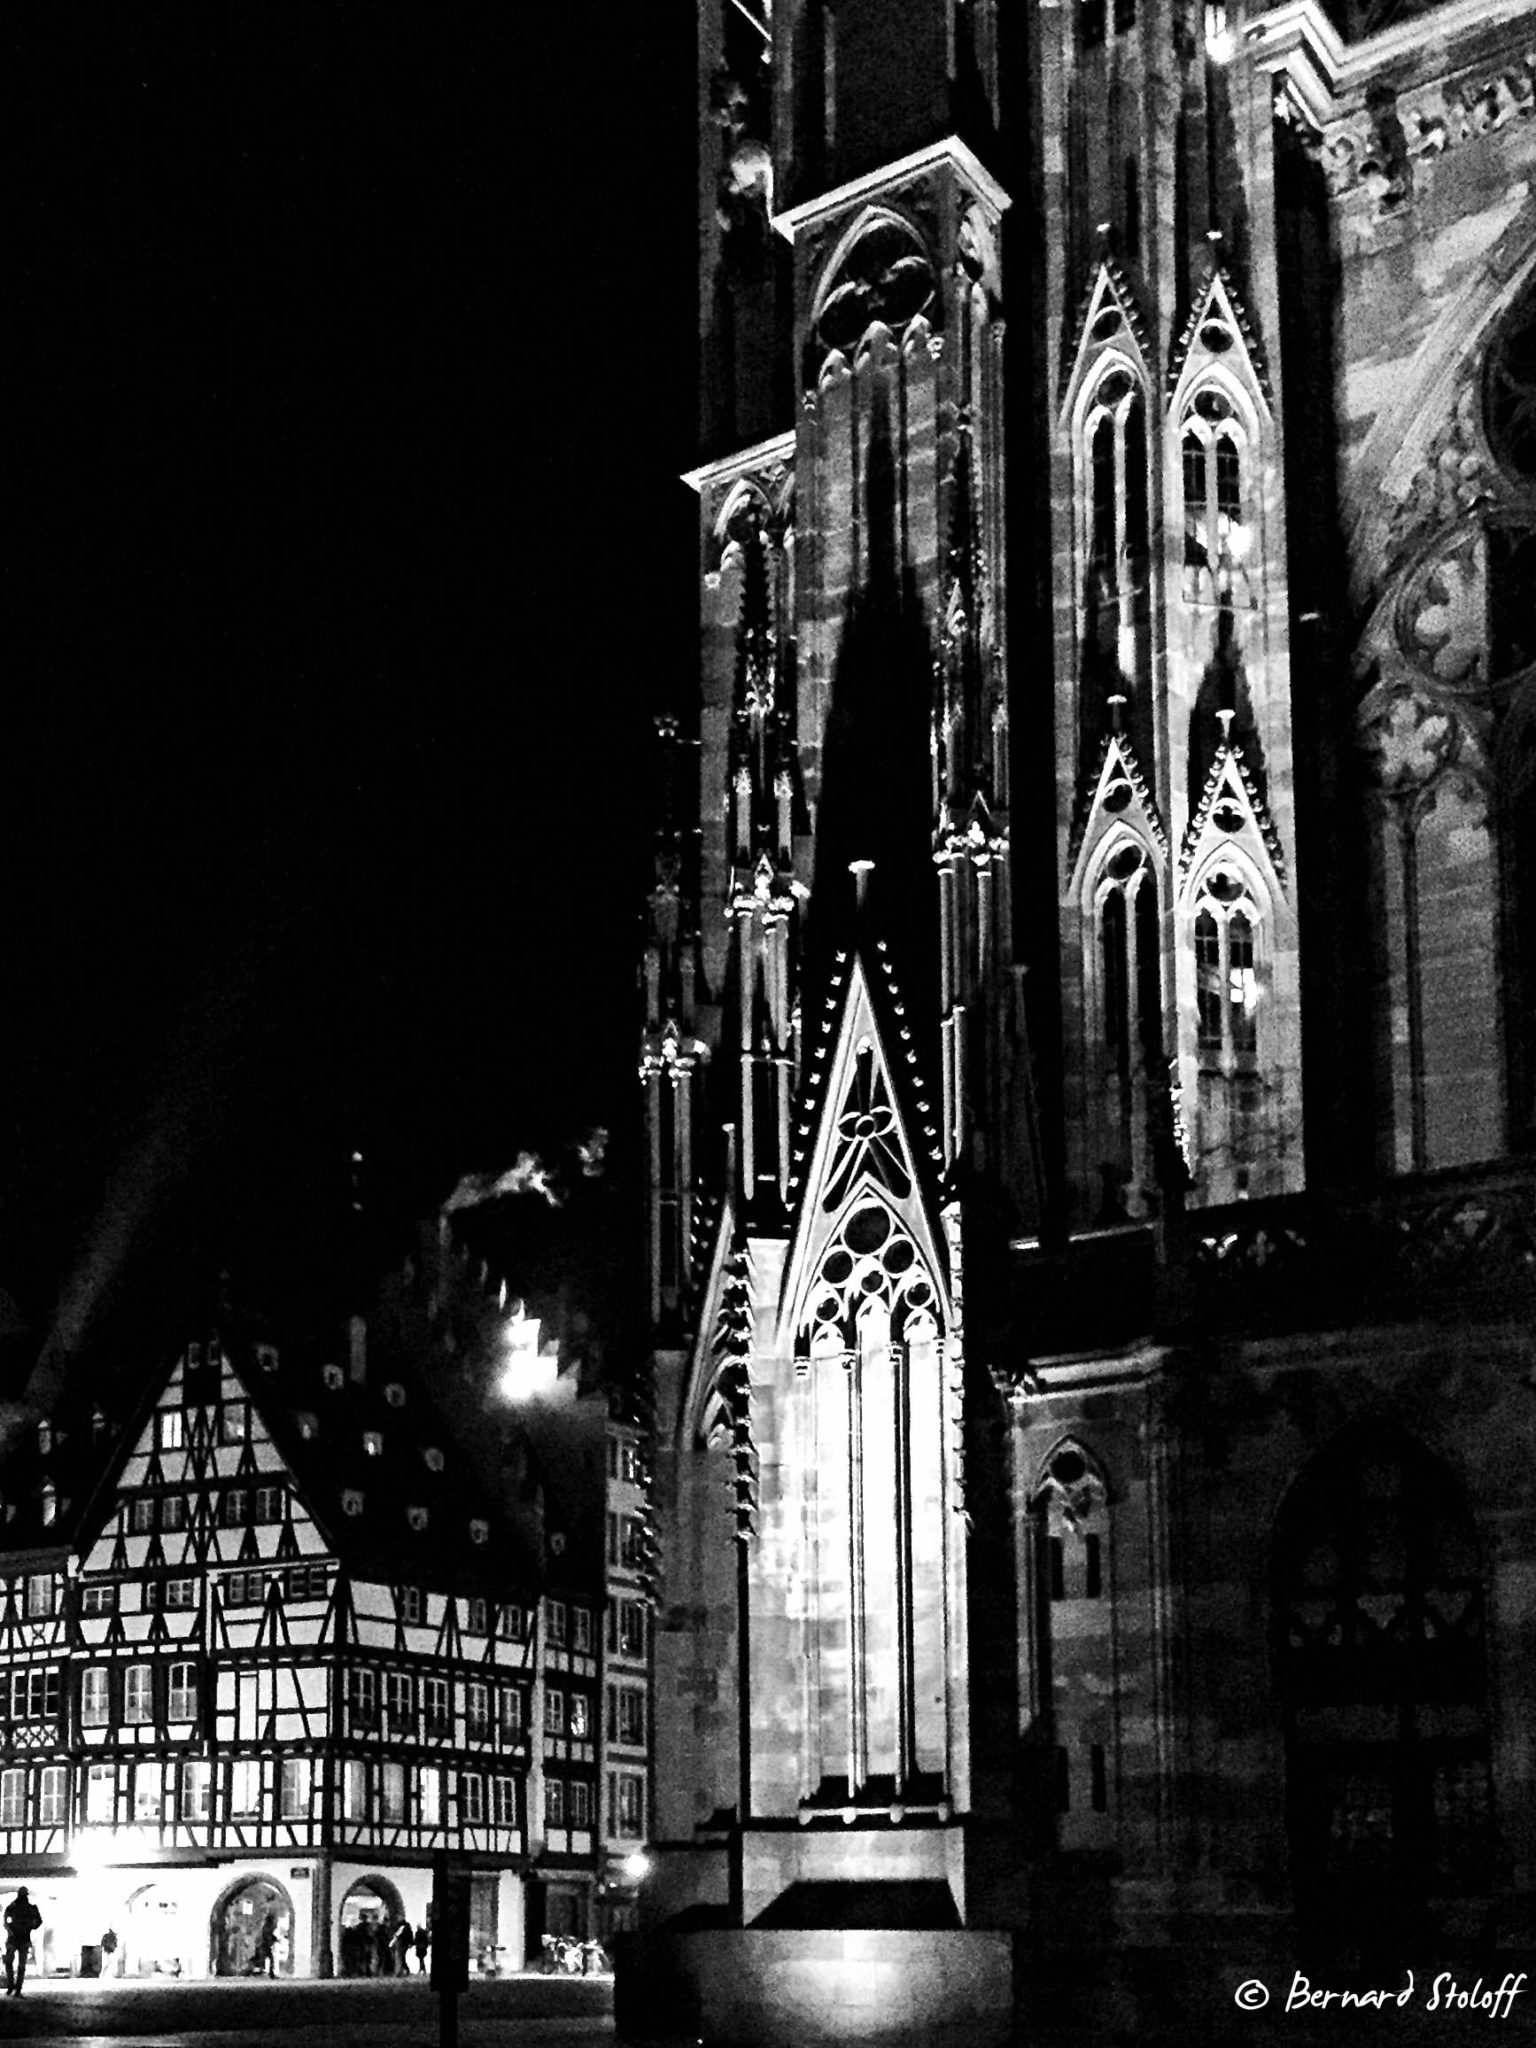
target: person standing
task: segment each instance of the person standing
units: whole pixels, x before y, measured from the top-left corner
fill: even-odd
[[[254,1947],[250,1974],[275,1976],[275,1952],[277,1936],[276,1911],[268,1911]]]
[[[402,1916],[391,1937],[391,1944],[394,1954],[394,1968],[396,1973],[403,1976],[409,1973],[409,1958],[414,1940],[414,1932],[407,1918]]]
[[[34,1931],[42,1925],[41,1913],[31,1901],[25,1885],[19,1887],[15,1898],[5,1912],[5,1964],[7,1995],[21,1996]]]

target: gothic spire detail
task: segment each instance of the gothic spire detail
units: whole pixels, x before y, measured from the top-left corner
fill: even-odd
[[[1279,836],[1258,783],[1247,762],[1242,744],[1232,737],[1232,712],[1218,712],[1224,732],[1197,806],[1182,840],[1178,863],[1181,882],[1198,866],[1200,857],[1211,844],[1242,844],[1246,839],[1249,852],[1261,849],[1278,883],[1286,885],[1286,864]]]
[[[1230,269],[1213,260],[1195,293],[1187,316],[1171,345],[1165,390],[1171,399],[1190,365],[1197,364],[1202,357],[1218,363],[1231,357],[1248,365],[1254,385],[1268,407],[1273,407],[1272,383],[1263,347]]]

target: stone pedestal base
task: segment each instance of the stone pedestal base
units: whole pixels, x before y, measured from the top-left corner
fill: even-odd
[[[1010,2039],[1014,1994],[1013,1936],[1000,1932],[923,1929],[814,1930],[714,1929],[624,1937],[616,1959],[615,2032],[623,2042],[689,2043],[706,2040],[710,2048],[815,2048],[818,2043],[857,2043],[863,2048],[1003,2048]]]

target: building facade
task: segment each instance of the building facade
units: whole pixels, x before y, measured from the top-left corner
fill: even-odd
[[[699,680],[658,718],[659,827],[643,980],[661,1572],[656,1645],[656,1859],[643,1964],[725,2038],[803,2040],[865,1998],[927,2041],[965,1960],[977,2027],[1221,2024],[1239,1981],[1309,1959],[1498,1954],[1529,1927],[1536,1881],[1533,1701],[1536,928],[1536,211],[1531,12],[1513,0],[1232,0],[706,4],[701,5]],[[820,1960],[830,1931],[863,1930],[864,1987]]]
[[[185,1347],[123,1438],[98,1416],[79,1429],[43,1422],[9,1458],[4,1478],[4,1746],[0,1753],[0,1893],[25,1882],[45,1917],[35,1945],[41,1974],[241,1975],[270,1921],[279,1975],[376,1974],[393,1928],[428,1920],[434,1856],[443,1851],[471,1866],[471,1953],[477,1968],[496,1973],[538,1957],[545,1929],[588,1936],[604,1838],[628,1832],[603,1813],[599,1757],[604,1611],[603,1582],[561,1568],[567,1545],[525,1442],[513,1487],[488,1489],[414,1368],[355,1317],[333,1357],[243,1339],[224,1326]],[[626,1677],[645,1687],[643,1635]],[[548,1909],[565,1893],[581,1910]]]

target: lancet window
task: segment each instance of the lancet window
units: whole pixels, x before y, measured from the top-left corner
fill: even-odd
[[[1082,437],[1089,595],[1088,633],[1093,649],[1109,660],[1124,678],[1135,679],[1143,668],[1138,631],[1148,579],[1148,466],[1145,405],[1141,387],[1129,370],[1117,364],[1106,372],[1096,388],[1083,419]]]
[[[1237,865],[1221,865],[1210,870],[1197,896],[1193,930],[1196,970],[1197,1044],[1205,1061],[1237,1065],[1251,1060],[1258,1052],[1258,1026],[1261,988],[1259,938],[1261,915],[1255,893]]]
[[[1055,1816],[1056,1839],[1063,1848],[1095,1846],[1108,1840],[1118,1745],[1115,1693],[1114,1634],[1110,1609],[1113,1585],[1109,1500],[1104,1477],[1081,1445],[1069,1439],[1057,1445],[1043,1465],[1032,1495],[1036,1691],[1045,1745],[1045,1805]]]
[[[1276,1661],[1285,1718],[1289,1823],[1297,1906],[1331,1934],[1399,1936],[1432,1899],[1448,1900],[1485,1883],[1489,1843],[1489,1741],[1483,1643],[1484,1603],[1474,1527],[1450,1472],[1410,1437],[1387,1424],[1350,1427],[1307,1466],[1283,1506],[1276,1545]]]
[[[1194,396],[1184,415],[1181,431],[1185,548],[1185,597],[1190,602],[1227,607],[1247,602],[1248,588],[1244,565],[1253,547],[1252,514],[1249,502],[1248,435],[1234,400],[1221,388],[1208,384]]]
[[[937,1288],[916,1242],[886,1203],[867,1190],[855,1198],[820,1262],[803,1338],[809,1440],[807,1461],[815,1623],[811,1644],[817,1702],[808,1790],[821,1801],[937,1797],[947,1763],[943,1613],[946,1605],[946,1421]]]

